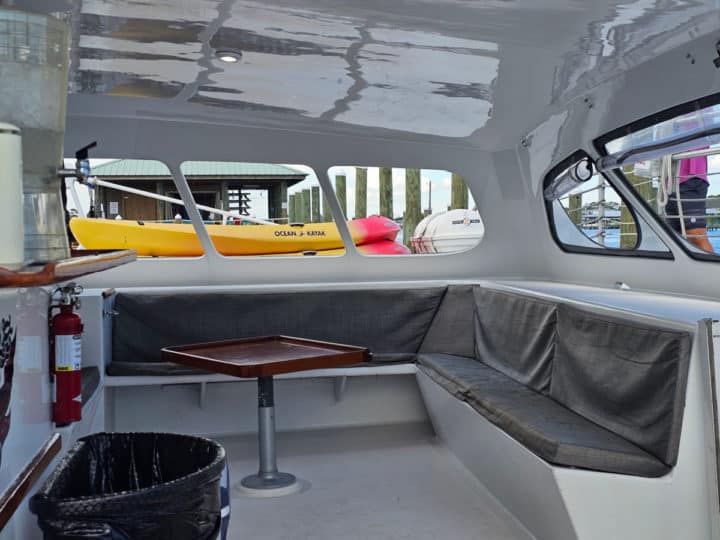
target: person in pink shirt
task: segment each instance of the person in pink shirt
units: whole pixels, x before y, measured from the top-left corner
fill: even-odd
[[[706,206],[706,199],[709,186],[708,175],[708,164],[706,156],[699,156],[680,161],[678,170],[679,194],[686,236],[691,243],[703,250],[713,253],[713,249],[707,237]],[[679,216],[678,197],[676,193],[671,193],[666,206],[667,222],[675,230],[681,233],[682,227]]]

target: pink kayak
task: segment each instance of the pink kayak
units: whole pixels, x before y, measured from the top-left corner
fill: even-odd
[[[366,255],[395,255],[410,254],[411,250],[401,243],[385,240],[381,241],[357,246],[359,252]]]

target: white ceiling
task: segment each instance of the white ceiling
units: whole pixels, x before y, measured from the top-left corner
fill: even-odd
[[[662,0],[501,0],[478,2],[463,0],[422,1],[280,0],[254,2],[243,0],[158,0],[141,2],[126,0],[43,1],[17,0],[3,3],[24,8],[67,13],[73,24],[70,85],[71,113],[84,107],[83,96],[103,96],[102,109],[108,113],[136,108],[201,117],[252,120],[254,124],[299,125],[317,130],[335,128],[467,141],[490,149],[511,146],[548,116],[548,112],[583,94],[594,87],[696,36],[719,28],[717,1]],[[214,57],[219,48],[241,51],[242,61],[229,66]]]

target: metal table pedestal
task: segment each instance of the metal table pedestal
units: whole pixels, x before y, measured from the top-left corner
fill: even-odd
[[[261,496],[279,496],[298,492],[301,488],[301,484],[293,474],[278,471],[276,457],[276,441],[274,407],[273,376],[266,376],[257,378],[258,388],[258,431],[259,469],[258,473],[243,478],[237,490],[248,495]]]

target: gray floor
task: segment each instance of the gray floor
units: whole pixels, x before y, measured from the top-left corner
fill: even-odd
[[[233,494],[230,538],[239,540],[254,539],[283,540],[315,539],[382,540],[498,540],[531,538],[523,528],[507,514],[448,450],[436,440],[429,426],[414,425],[288,433],[278,435],[278,457],[280,469],[309,481],[312,487],[303,493],[272,499],[253,499]],[[221,441],[228,452],[233,483],[257,469],[256,442],[251,438],[226,438]]]

